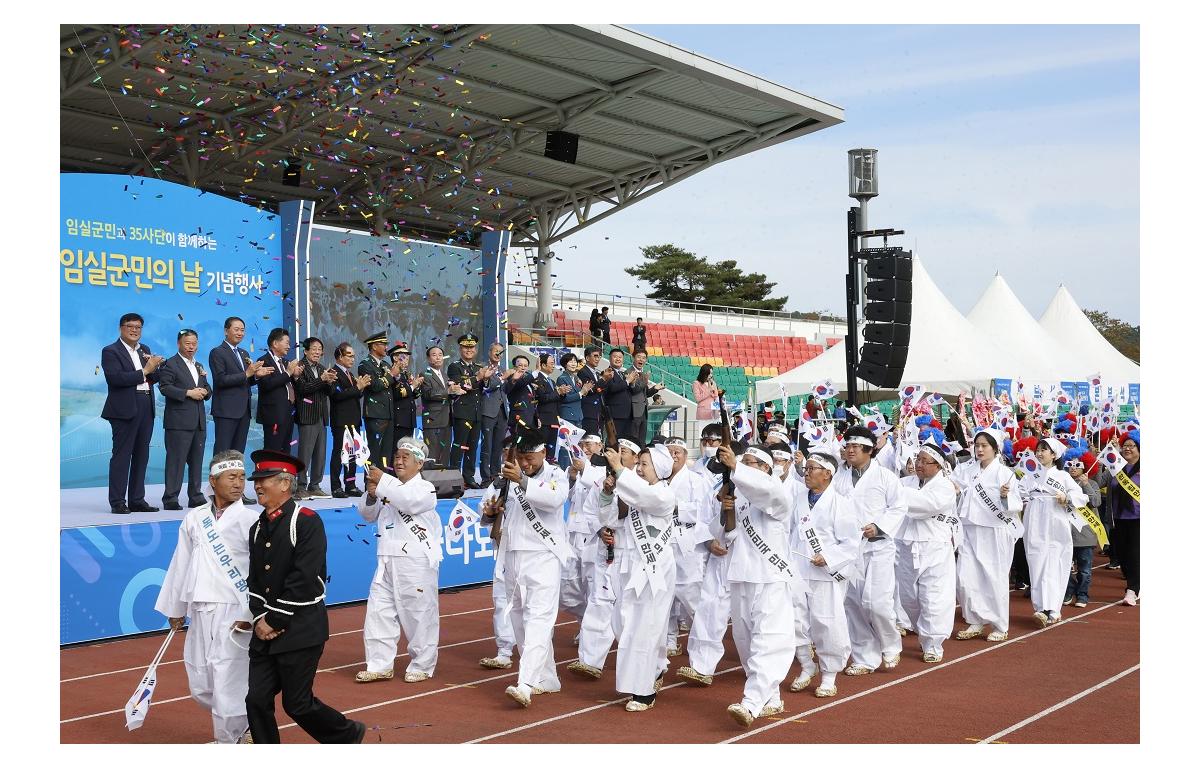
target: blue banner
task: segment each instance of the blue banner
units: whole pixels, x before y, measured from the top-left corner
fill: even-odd
[[[60,644],[90,641],[162,629],[167,627],[166,618],[153,609],[178,539],[179,521],[68,529],[60,531]],[[354,507],[320,510],[328,541],[327,564],[327,603],[334,604],[365,600],[376,565],[376,526],[365,522]],[[447,522],[457,500],[439,500],[437,508],[443,522],[443,558],[439,570],[439,588],[445,588],[491,581],[495,559],[489,528],[473,523],[459,542],[446,541]],[[468,506],[477,511],[479,499],[461,499]]]
[[[144,317],[143,344],[167,358],[177,353],[177,332],[185,327],[196,330],[199,338],[198,361],[207,368],[209,351],[223,340],[224,318],[239,315],[247,325],[243,348],[262,353],[269,330],[282,324],[282,294],[279,222],[274,214],[190,187],[146,178],[104,174],[60,174],[60,487],[67,488],[107,486],[112,441],[110,426],[100,417],[107,390],[100,364],[101,348],[118,340],[118,318],[131,311]],[[162,396],[156,393],[157,412],[146,482],[162,482],[165,455],[161,425]],[[261,441],[253,424],[250,445]],[[209,453],[214,431],[208,430]]]
[[[1128,385],[1128,402],[1131,404],[1135,404],[1140,406],[1140,383],[1132,383]]]

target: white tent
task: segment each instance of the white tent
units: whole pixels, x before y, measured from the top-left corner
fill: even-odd
[[[1018,361],[1018,368],[1011,370],[994,369],[992,376],[1018,378],[1027,383],[1054,384],[1064,381],[1079,381],[1091,371],[1081,374],[1075,370],[1075,353],[1064,348],[1058,339],[1047,332],[1028,312],[1001,275],[997,273],[981,297],[966,317],[984,336],[1009,353],[1012,358]]]
[[[1039,321],[1041,327],[1075,356],[1073,360],[1075,375],[1066,379],[1080,381],[1098,372],[1107,384],[1122,385],[1140,382],[1140,367],[1116,350],[1091,323],[1065,287],[1061,285]]]
[[[913,304],[910,343],[903,383],[923,386],[927,390],[954,396],[974,388],[987,391],[992,379],[1020,369],[1020,362],[978,331],[949,301],[936,286],[918,258],[913,256]],[[819,356],[788,372],[756,382],[756,396],[759,402],[780,397],[784,386],[789,396],[806,395],[814,384],[830,379],[840,391],[847,392],[844,341],[828,349]],[[864,393],[868,386],[860,384],[859,391]]]

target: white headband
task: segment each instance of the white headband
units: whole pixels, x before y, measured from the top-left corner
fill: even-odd
[[[213,465],[210,469],[210,477],[214,477],[218,476],[224,472],[232,470],[240,471],[244,471],[244,463],[242,460],[232,459],[219,462]]]
[[[938,447],[931,442],[920,445],[919,453],[924,453],[934,458],[942,469],[947,468],[947,463],[945,457],[938,448]]]
[[[1057,460],[1059,458],[1067,451],[1065,444],[1059,440],[1054,438],[1042,438],[1042,441],[1048,445]]]
[[[406,450],[413,454],[414,458],[423,463],[426,458],[425,447],[414,440],[406,439],[402,439],[396,446],[396,450]]]
[[[792,454],[790,451],[780,450],[772,450],[771,454],[775,460],[789,460],[792,458]]]
[[[676,445],[686,448],[686,442],[683,438],[679,437],[670,437],[665,440],[664,444],[668,446]]]
[[[618,445],[626,448],[635,454],[640,453],[640,448],[637,444],[630,440],[622,438],[618,440]]]
[[[870,448],[874,448],[875,443],[867,437],[859,435],[854,435],[844,440],[846,445],[857,444]]]
[[[807,461],[814,462],[831,473],[836,471],[835,465],[822,457],[816,454],[808,456]]]
[[[588,434],[581,438],[581,443],[586,442],[602,443],[603,442],[599,436],[592,434]]]
[[[519,453],[536,453],[545,449],[545,443],[540,443],[535,445],[529,446],[523,445],[518,447],[517,449]]]
[[[744,456],[752,456],[761,461],[768,466],[773,465],[773,460],[770,455],[758,448],[754,447],[750,447],[745,450]]]

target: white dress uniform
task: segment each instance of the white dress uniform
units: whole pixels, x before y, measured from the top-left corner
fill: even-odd
[[[244,579],[249,572],[249,532],[260,516],[245,507],[240,500],[234,502],[217,518],[210,502],[188,510],[179,527],[178,541],[154,608],[168,617],[188,617],[191,625],[185,634],[184,661],[191,697],[211,712],[215,738],[220,743],[236,743],[248,729],[245,700],[248,689],[249,651],[234,639],[233,624],[239,621],[252,621]],[[214,529],[218,532],[216,543],[210,543],[208,531]],[[229,575],[235,568],[238,575]]]
[[[578,658],[581,663],[596,669],[604,668],[615,639],[613,627],[613,611],[617,596],[614,575],[616,571],[616,550],[628,547],[628,542],[617,536],[614,548],[614,563],[607,562],[607,547],[599,537],[600,522],[598,517],[601,488],[606,473],[604,468],[597,468],[600,472],[600,484],[589,488],[585,502],[595,519],[596,533],[582,545],[587,562],[588,597],[579,632]]]
[[[955,610],[955,565],[952,533],[958,522],[956,514],[957,499],[954,485],[946,474],[940,472],[922,486],[916,475],[901,479],[902,492],[906,503],[906,516],[895,536],[896,544],[896,576],[900,597],[904,610],[914,623],[924,653],[943,654],[942,646],[953,630]]]
[[[1024,501],[1025,549],[1030,575],[1031,599],[1035,610],[1058,618],[1070,573],[1073,551],[1071,528],[1078,530],[1085,524],[1075,509],[1088,503],[1088,497],[1066,471],[1051,467],[1036,475],[1028,473],[1022,477],[1018,487]],[[1056,501],[1055,495],[1061,492],[1067,496],[1066,506]]]
[[[958,514],[962,527],[962,537],[957,564],[957,594],[964,621],[973,625],[991,625],[996,632],[1007,633],[1009,626],[1009,575],[1016,541],[1024,534],[1024,527],[1019,516],[1022,505],[1014,473],[997,457],[985,468],[973,460],[959,465],[951,477],[960,492]],[[1010,487],[1007,497],[1001,497],[1000,488],[1006,484]]]
[[[851,661],[873,670],[880,666],[883,655],[892,656],[900,654],[901,642],[894,609],[896,588],[895,573],[895,543],[893,537],[904,517],[904,503],[900,493],[899,478],[872,459],[855,484],[849,466],[842,466],[833,478],[834,489],[854,502],[860,528],[874,522],[880,534],[874,541],[866,540],[860,550],[856,568],[845,574],[849,581],[846,598],[846,607],[852,647]]]
[[[605,479],[605,468],[586,463],[584,469],[577,476],[568,498],[567,535],[573,557],[568,567],[564,569],[560,598],[562,608],[582,620],[593,588],[597,538],[600,527],[597,512],[598,489]]]
[[[367,494],[360,499],[359,512],[363,519],[377,526],[377,567],[370,584],[364,627],[364,643],[368,672],[378,673],[392,671],[401,632],[407,637],[410,661],[405,672],[433,675],[437,664],[439,631],[438,580],[439,564],[442,558],[442,529],[434,486],[418,474],[406,483],[384,472],[375,491],[375,502],[369,504]]]
[[[718,556],[710,552],[706,560],[699,598],[689,634],[687,648],[690,666],[702,675],[713,675],[716,667],[724,654],[724,638],[730,619],[729,555]],[[707,528],[709,541],[714,541],[727,550],[731,544],[720,520],[719,506],[714,492],[708,502],[705,522],[699,524]]]
[[[667,669],[666,642],[669,616],[675,592],[676,567],[670,541],[673,530],[674,494],[664,480],[651,485],[632,469],[625,469],[618,476],[614,496],[602,496],[599,511],[600,524],[615,529],[618,546],[614,563],[616,600],[612,616],[613,630],[618,642],[616,673],[616,690],[621,693],[643,696],[653,695],[656,677]],[[620,521],[618,499],[629,506],[629,514]]]
[[[676,565],[676,588],[668,629],[667,646],[677,646],[678,628],[681,622],[692,622],[699,603],[705,563],[709,554],[707,543],[712,537],[707,525],[707,514],[713,492],[701,475],[684,466],[670,479],[670,487],[675,495],[677,512],[676,531],[672,540]]]
[[[845,605],[845,596],[849,582],[846,574],[854,570],[863,541],[855,507],[852,501],[836,491],[832,484],[810,505],[808,488],[801,482],[793,486],[793,523],[789,537],[789,545],[796,574],[793,593],[795,620],[795,655],[805,675],[812,676],[817,671],[809,648],[814,649],[822,674],[821,686],[834,687],[836,674],[846,667],[851,648]],[[824,566],[813,565],[812,558],[819,554],[827,561]]]
[[[505,592],[509,600],[514,642],[521,652],[517,687],[528,697],[534,688],[550,692],[561,689],[555,665],[552,645],[554,624],[558,611],[562,569],[570,560],[563,510],[569,491],[569,481],[565,473],[550,461],[545,461],[541,470],[527,480],[523,493],[517,483],[510,484],[503,516],[501,544]],[[484,496],[485,501],[495,497],[499,491],[492,487]],[[519,500],[523,494],[530,510],[524,510]]]
[[[729,566],[730,603],[734,641],[747,678],[741,703],[756,719],[767,706],[780,704],[779,687],[787,674],[795,648],[795,630],[790,581],[796,576],[789,558],[788,530],[791,516],[791,499],[779,479],[763,471],[739,463],[730,475],[736,487],[736,525],[730,533]]]

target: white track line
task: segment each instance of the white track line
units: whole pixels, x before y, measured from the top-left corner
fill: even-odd
[[[60,725],[68,723],[125,712],[123,708],[118,710],[114,710],[86,715],[63,720],[60,720]],[[488,637],[440,646],[439,649],[456,647],[495,639],[495,635]],[[353,667],[366,665],[364,660],[350,664],[327,668],[318,669],[316,673],[323,673]],[[176,702],[189,699],[189,695],[160,701],[152,702],[152,706]],[[554,625],[558,627],[576,623],[576,621],[568,621]],[[407,652],[396,655],[397,659],[408,655]],[[462,687],[462,685],[471,685],[475,683],[468,683],[453,687]],[[452,687],[448,687],[444,690],[452,690]],[[575,660],[570,658],[565,663]]]
[[[144,667],[135,667],[97,673],[59,680],[61,684],[134,671],[144,671]],[[440,618],[449,618],[483,612],[490,612],[495,610],[491,607],[467,611],[440,615]],[[364,629],[358,629],[331,633],[329,638],[352,634],[361,634]],[[183,663],[183,658],[174,660],[160,662],[160,666]]]
[[[766,731],[832,708],[925,675],[933,673],[1036,635],[1055,629],[1078,619],[1083,618],[1121,604],[1114,602],[1026,634],[998,643],[955,659],[932,666],[926,669],[858,693],[768,724],[725,740],[719,743],[734,743]]]
[[[585,714],[615,704],[623,703],[629,700],[630,696],[623,697],[535,722],[516,727],[505,731],[480,737],[463,743],[468,744],[475,744],[530,729],[578,715]],[[741,665],[713,673],[717,676],[742,669]],[[660,691],[674,688],[691,684],[680,682],[668,685],[664,685]]]
[[[982,740],[977,743],[984,744],[991,743],[1040,719],[1045,716],[1065,707],[1110,684],[1141,668],[1139,663],[1108,679],[1052,706],[1016,724]]]

